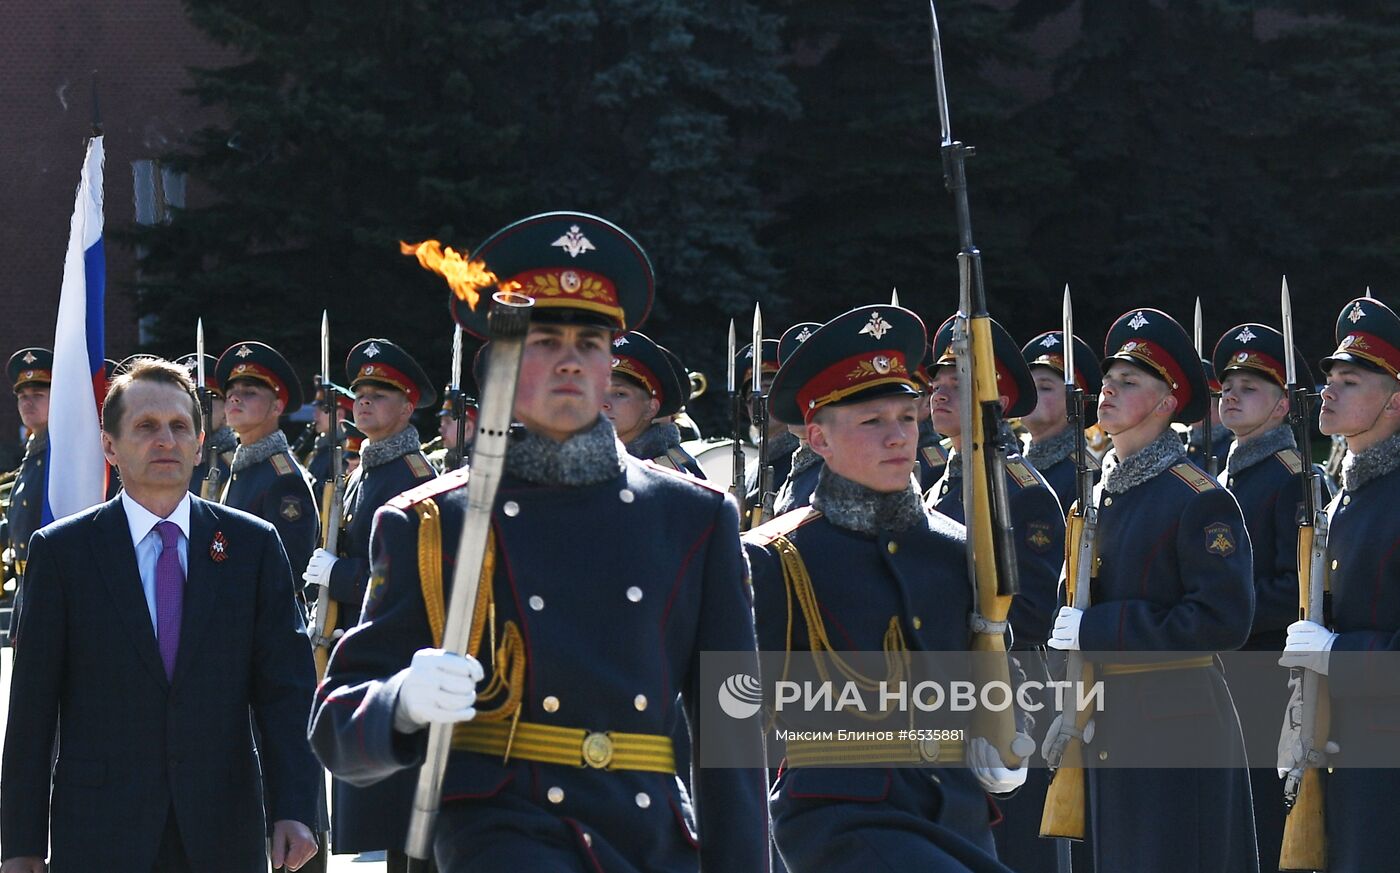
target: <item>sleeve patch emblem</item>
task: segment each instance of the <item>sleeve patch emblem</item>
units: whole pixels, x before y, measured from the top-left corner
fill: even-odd
[[[1044,522],[1031,522],[1027,525],[1028,531],[1026,542],[1034,552],[1043,552],[1053,544],[1053,538],[1050,533],[1050,526]]]
[[[1207,526],[1204,530],[1206,538],[1206,551],[1223,557],[1227,557],[1235,552],[1236,546],[1230,525],[1223,523],[1215,523]]]
[[[288,495],[282,499],[279,510],[279,515],[288,522],[295,522],[301,519],[303,511],[300,501],[297,497]]]

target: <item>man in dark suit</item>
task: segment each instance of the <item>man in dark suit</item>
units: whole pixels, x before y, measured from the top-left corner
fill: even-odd
[[[48,848],[52,872],[263,871],[270,833],[272,865],[298,869],[316,849],[306,822],[314,821],[318,769],[304,735],[315,677],[310,648],[293,596],[291,570],[274,528],[253,516],[201,500],[186,491],[200,445],[200,413],[189,377],[179,365],[151,359],[115,379],[103,408],[103,451],[121,473],[124,489],[117,498],[50,526],[33,535],[28,585],[31,596],[17,634],[29,642],[16,650],[8,728],[0,777],[0,872],[42,873]],[[252,735],[253,720],[261,737],[256,755]]]

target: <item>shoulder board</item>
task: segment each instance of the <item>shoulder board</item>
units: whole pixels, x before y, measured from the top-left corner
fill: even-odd
[[[295,473],[295,467],[288,457],[284,454],[279,453],[270,456],[270,461],[278,476],[286,476]]]
[[[1006,464],[1007,472],[1021,489],[1029,488],[1037,484],[1039,480],[1028,464],[1020,458],[1008,458]]]
[[[934,445],[923,446],[920,450],[926,463],[934,467],[943,466],[947,464],[949,452],[945,447],[940,444],[932,444]]]
[[[419,479],[425,479],[434,476],[436,472],[430,464],[421,453],[411,453],[404,456],[408,466],[413,475]]]
[[[1275,458],[1288,469],[1289,472],[1296,475],[1302,471],[1303,465],[1301,454],[1297,449],[1292,448],[1288,448],[1275,453]]]
[[[389,500],[387,504],[401,510],[406,510],[419,503],[465,485],[468,479],[469,469],[465,468],[449,472],[399,494]]]
[[[1200,471],[1195,465],[1187,462],[1177,464],[1170,468],[1171,472],[1190,487],[1198,494],[1218,487],[1217,483],[1210,479],[1210,477]]]
[[[778,516],[746,533],[744,539],[766,547],[779,537],[786,536],[803,526],[822,517],[822,513],[811,506],[806,506]]]

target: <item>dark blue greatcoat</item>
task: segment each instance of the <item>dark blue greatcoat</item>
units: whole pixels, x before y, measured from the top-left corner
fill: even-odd
[[[967,651],[971,642],[967,620],[972,608],[972,589],[966,573],[965,532],[961,525],[934,513],[925,514],[925,525],[897,534],[868,535],[839,527],[810,507],[782,515],[745,536],[745,546],[752,567],[756,618],[762,651],[785,651],[790,619],[793,651],[810,651],[808,624],[794,604],[792,617],[782,565],[772,543],[781,534],[796,546],[808,570],[832,647],[839,651],[880,651],[892,617],[896,619],[910,651]],[[899,767],[785,769],[776,783],[772,801],[775,842],[790,873],[869,873],[886,870],[953,871],[1007,871],[996,858],[990,826],[994,806],[969,768]]]
[[[272,524],[277,531],[295,576],[298,581],[318,543],[319,520],[307,473],[295,460],[290,451],[283,451],[231,474],[221,503],[248,512]]]
[[[395,496],[435,477],[436,471],[421,452],[410,452],[377,466],[367,467],[362,463],[350,476],[346,484],[343,502],[343,530],[339,540],[340,558],[331,569],[330,596],[339,603],[337,628],[348,629],[357,623],[370,577],[370,537],[375,512]]]
[[[1133,728],[1115,728],[1113,705],[1095,717],[1097,732],[1086,752],[1097,765],[1088,771],[1090,817],[1096,868],[1101,871],[1249,873],[1258,869],[1250,793],[1239,725],[1222,671],[1216,665],[1104,677],[1106,701],[1138,701],[1128,712]],[[1080,629],[1080,645],[1088,657],[1111,661],[1119,651],[1213,652],[1238,649],[1247,640],[1252,620],[1254,592],[1250,541],[1236,500],[1195,465],[1184,460],[1120,494],[1103,493],[1099,499],[1098,570]],[[1171,750],[1181,755],[1184,744],[1196,752],[1208,769],[1110,769],[1121,748]]]
[[[123,505],[115,499],[45,528],[33,538],[31,585],[16,652],[0,794],[0,842],[6,857],[49,854],[53,873],[151,873],[168,816],[173,811],[192,869],[214,873],[246,873],[267,868],[265,841],[274,820],[315,823],[318,768],[304,734],[316,678],[309,643],[292,591],[292,575],[274,529],[248,514],[192,497],[182,624],[173,680],[166,678]],[[254,749],[253,725],[261,740]]]
[[[1302,506],[1301,454],[1294,448],[1284,448],[1243,469],[1230,470],[1226,485],[1239,503],[1252,542],[1255,601],[1254,622],[1244,650],[1282,652],[1287,626],[1298,618],[1297,522]],[[1290,696],[1282,670],[1275,684],[1251,683],[1235,684],[1230,688],[1239,712],[1247,749],[1268,750],[1276,747],[1282,714]],[[1251,769],[1250,774],[1261,866],[1277,862],[1286,814],[1280,782],[1273,767]],[[1331,497],[1324,481],[1323,500]]]
[[[1329,559],[1335,564],[1331,577],[1332,630],[1340,634],[1333,646],[1332,668],[1328,679],[1331,698],[1331,736],[1342,749],[1332,760],[1338,766],[1324,777],[1329,870],[1338,873],[1394,869],[1400,854],[1400,831],[1395,822],[1395,799],[1400,796],[1400,769],[1368,769],[1347,758],[1347,749],[1380,743],[1393,750],[1400,723],[1400,694],[1396,679],[1400,647],[1400,513],[1395,506],[1400,487],[1400,468],[1351,489],[1343,488],[1330,505]]]
[[[578,487],[533,485],[508,475],[502,481],[493,522],[497,545],[493,590],[497,640],[515,627],[523,640],[525,671],[520,722],[593,730],[673,736],[677,721],[698,716],[700,655],[706,651],[752,652],[756,645],[733,504],[720,491],[624,455],[622,472],[599,483]],[[436,851],[441,869],[633,871],[764,871],[768,867],[764,769],[705,768],[694,771],[694,801],[674,774],[562,766],[460,751],[449,757]],[[431,497],[442,511],[443,578],[448,589],[465,506],[467,471],[456,471],[395,501],[378,513],[374,541],[374,585],[361,624],[337,645],[319,693],[311,731],[315,748],[336,775],[359,786],[418,772],[427,733],[400,734],[392,726],[401,673],[417,650],[434,644],[418,571],[420,508]],[[761,761],[761,738],[755,723],[750,754]],[[481,655],[488,681],[496,670],[495,657]],[[477,699],[478,712],[494,708],[499,700]]]
[[[370,540],[375,512],[397,495],[437,476],[422,452],[411,452],[371,468],[362,464],[348,477],[343,504],[343,528],[339,542],[340,557],[331,570],[330,595],[338,603],[336,629],[347,630],[358,624],[370,577]],[[333,843],[335,853],[403,849],[414,784],[415,774],[405,770],[370,787],[356,787],[336,777],[332,783]]]
[[[1008,458],[1008,491],[1016,540],[1020,593],[1015,597],[1009,617],[1017,661],[1030,679],[1048,680],[1043,651],[1056,612],[1058,580],[1064,557],[1065,523],[1059,502],[1042,474],[1019,457]],[[1039,825],[1050,777],[1038,758],[1025,783],[1015,796],[998,801],[1004,818],[993,831],[1001,860],[1020,873],[1052,873],[1055,869],[1055,848],[1052,842],[1039,838]],[[957,465],[956,475],[953,467],[945,467],[939,480],[930,491],[934,509],[958,521],[964,521],[962,465]],[[1052,716],[1036,717],[1033,736],[1039,742]]]

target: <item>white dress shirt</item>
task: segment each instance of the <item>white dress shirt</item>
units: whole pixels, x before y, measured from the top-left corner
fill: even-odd
[[[155,528],[159,522],[168,520],[176,524],[181,532],[178,548],[179,558],[182,570],[188,576],[188,544],[190,529],[190,496],[187,491],[177,506],[166,518],[158,517],[133,499],[124,489],[120,494],[134,547],[144,595],[152,623],[153,632],[157,628],[156,611],[156,573],[157,563],[163,551],[162,537]]]

